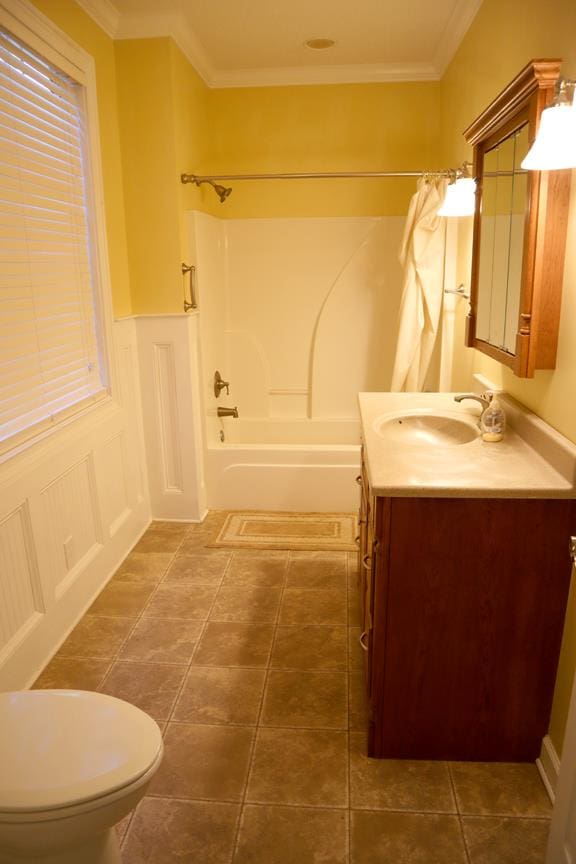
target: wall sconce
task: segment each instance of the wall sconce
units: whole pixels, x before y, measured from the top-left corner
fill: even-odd
[[[522,168],[529,170],[556,170],[576,167],[576,80],[560,79],[557,96],[551,106],[543,110],[540,119],[540,123],[536,138],[531,148],[521,164]]]
[[[476,183],[474,179],[470,177],[468,169],[469,163],[464,163],[461,168],[457,169],[453,178],[447,188],[445,199],[437,213],[439,216],[456,217],[473,215],[475,211],[475,193]]]

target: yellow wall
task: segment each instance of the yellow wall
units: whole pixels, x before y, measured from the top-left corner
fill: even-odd
[[[123,181],[119,137],[116,90],[116,72],[113,41],[74,3],[69,0],[33,0],[34,5],[94,58],[96,72],[106,223],[114,312],[116,316],[130,315],[131,311],[130,287],[126,241]]]
[[[118,72],[118,95],[126,201],[127,229],[133,309],[136,314],[182,312],[184,289],[181,264],[188,256],[184,213],[190,209],[204,209],[199,188],[181,185],[180,173],[204,168],[207,137],[207,88],[170,38],[124,40],[116,42],[116,57]]]
[[[222,205],[211,188],[180,184],[180,173],[212,174],[287,171],[318,171],[439,168],[440,88],[438,83],[414,84],[342,85],[323,87],[256,88],[209,91],[171,39],[121,40],[116,45],[119,103],[133,309],[137,313],[177,312],[182,310],[183,284],[179,263],[191,257],[185,213],[192,208],[227,218],[280,216],[403,215],[414,190],[415,180],[320,181],[232,183],[233,195]]]
[[[553,0],[544,4],[538,0],[523,0],[522,4],[509,0],[485,0],[442,81],[442,135],[444,160],[453,163],[471,156],[461,132],[531,58],[563,58],[563,75],[576,78],[576,3],[572,0]],[[461,319],[454,365],[461,377],[454,382],[456,390],[465,384],[469,371],[479,371],[533,410],[570,439],[576,442],[576,403],[573,398],[576,388],[576,182],[573,182],[571,213],[569,225],[560,337],[556,370],[549,372],[537,372],[533,380],[516,379],[506,368],[475,351],[463,347]],[[576,666],[576,605],[572,596],[567,618],[551,721],[550,734],[557,751],[561,750],[572,683]],[[462,244],[459,273],[469,285],[469,231],[467,241]]]
[[[210,165],[213,173],[249,173],[436,169],[441,167],[439,147],[440,121],[440,87],[438,83],[384,83],[339,85],[277,87],[215,90],[210,93]],[[415,180],[346,180],[229,182],[234,191],[223,206],[210,192],[210,199],[217,202],[211,211],[226,217],[403,215],[415,188]]]

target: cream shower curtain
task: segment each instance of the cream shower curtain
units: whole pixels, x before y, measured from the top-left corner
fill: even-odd
[[[399,328],[391,391],[422,391],[427,374],[438,330],[442,308],[445,247],[445,227],[443,217],[438,216],[437,212],[444,198],[448,181],[443,178],[423,178],[418,181],[417,190],[411,200],[400,253],[400,262],[403,268],[403,285],[399,321]]]

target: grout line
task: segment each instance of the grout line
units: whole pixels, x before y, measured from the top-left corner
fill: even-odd
[[[255,754],[260,728],[268,728],[260,726],[271,668],[271,661],[276,639],[283,602],[287,584],[287,578],[293,554],[289,551],[285,560],[283,584],[280,591],[280,596],[275,618],[273,631],[264,672],[263,685],[252,743],[248,761],[248,768],[237,821],[232,853],[230,861],[232,862],[237,853],[246,802],[247,793],[253,770],[255,758]]]
[[[451,764],[448,760],[446,764],[452,792],[454,804],[456,809],[464,851],[467,864],[471,864],[471,857],[464,830],[463,818],[460,811],[460,807],[456,789],[455,781],[452,772]]]
[[[163,583],[169,570],[173,563],[188,533],[189,529],[182,534],[182,539],[172,554],[169,560],[160,580],[155,584],[154,588],[140,612],[135,618],[135,623],[119,646],[117,651],[112,660],[109,668],[103,680],[99,686],[98,691],[101,692],[110,676],[111,671],[117,661],[118,661],[120,653],[130,639],[139,623],[144,616],[144,611]],[[137,810],[147,796],[144,796],[139,803],[138,807],[131,811],[127,826],[119,845],[122,850],[127,840]],[[138,553],[141,554],[155,554],[153,553]],[[164,664],[167,665],[181,665],[179,664]]]
[[[158,582],[154,583],[154,587],[146,602],[141,610],[139,615],[135,616],[116,616],[130,618],[134,617],[134,625],[128,632],[124,640],[120,643],[116,652],[110,660],[110,664],[104,677],[97,689],[97,692],[103,692],[102,690],[109,678],[112,670],[117,661],[122,650],[134,632],[143,615],[144,610],[164,579],[167,572],[174,560],[181,545],[182,541],[172,554],[163,573],[161,578]],[[122,837],[118,844],[120,848],[123,848],[126,841],[137,810],[139,808],[135,808],[130,812],[127,825]],[[111,584],[113,578],[126,559],[124,559],[119,566],[105,587]],[[92,616],[95,617],[116,617],[114,616]],[[134,553],[137,554],[155,554],[153,553]],[[131,583],[128,580],[128,584],[138,584],[137,582]],[[182,535],[185,537],[187,532]]]
[[[350,647],[349,643],[350,635],[350,587],[349,583],[350,569],[349,555],[347,552],[346,557],[346,586],[345,590],[346,600],[346,621],[347,625],[346,664],[346,714],[347,756],[347,796],[348,802],[347,819],[346,842],[346,854],[347,862],[351,861],[352,852],[351,847],[352,814],[351,763],[350,711],[350,674],[351,668]]]
[[[226,572],[231,565],[232,557],[230,557],[223,570],[209,610],[205,619],[202,623],[202,627],[193,649],[186,667],[186,671],[184,675],[182,683],[177,693],[172,705],[167,722],[172,722],[173,715],[186,683],[190,670],[194,663],[194,659],[198,650],[199,646],[210,621],[210,615],[214,607],[224,580]]]

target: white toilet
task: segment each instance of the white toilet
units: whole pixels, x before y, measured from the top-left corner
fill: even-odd
[[[121,860],[114,826],[138,804],[161,761],[163,752],[162,735],[156,722],[141,710],[126,702],[100,693],[69,690],[35,690],[0,694],[0,863],[6,864],[118,864]]]

